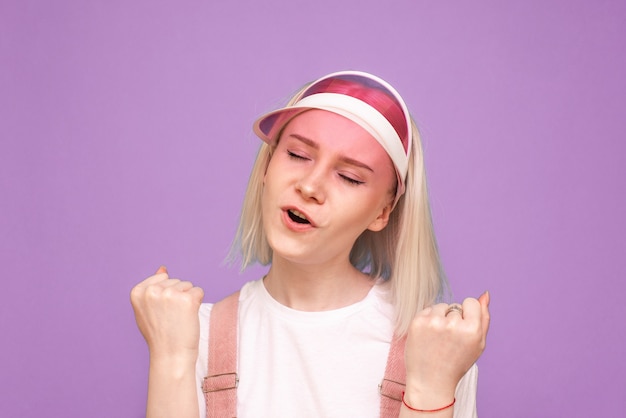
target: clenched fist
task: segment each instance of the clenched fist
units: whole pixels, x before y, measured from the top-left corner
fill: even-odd
[[[439,304],[427,308],[416,315],[410,327],[405,348],[405,357],[407,376],[406,396],[411,402],[424,408],[429,408],[448,404],[453,400],[456,387],[462,377],[476,361],[484,350],[489,326],[489,294],[485,293],[477,299],[471,298],[466,299],[461,306],[457,305]]]
[[[135,314],[137,324],[149,347],[151,358],[174,358],[190,361],[197,359],[199,337],[199,320],[198,313],[204,294],[202,289],[194,286],[191,282],[170,278],[165,267],[160,267],[155,274],[135,286],[131,292],[131,301]]]

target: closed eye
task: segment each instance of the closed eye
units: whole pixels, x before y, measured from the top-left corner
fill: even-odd
[[[342,174],[339,174],[340,177],[347,182],[352,185],[359,185],[364,184],[364,182],[347,176]]]
[[[291,158],[297,160],[307,160],[307,158],[305,157],[288,150],[287,149],[287,153],[290,159]]]
[[[358,185],[364,184],[364,181],[357,180],[351,177],[344,174],[339,174],[339,177],[344,181],[351,185],[357,186]],[[310,159],[306,157],[289,150],[286,150],[287,154],[290,159],[301,161],[306,161]]]

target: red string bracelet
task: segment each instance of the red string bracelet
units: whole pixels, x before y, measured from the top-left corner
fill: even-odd
[[[405,400],[405,392],[402,392],[402,401],[403,403],[409,410],[417,412],[428,413],[438,412],[446,409],[451,407],[455,404],[456,400],[456,398],[453,399],[452,403],[443,407],[436,409],[427,410],[421,409],[417,409],[410,406]]]

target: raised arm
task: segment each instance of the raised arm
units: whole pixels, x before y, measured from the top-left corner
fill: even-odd
[[[199,331],[199,320],[198,313],[203,297],[203,290],[190,282],[170,279],[166,267],[161,267],[155,274],[138,284],[131,290],[131,301],[138,326],[148,345],[150,357],[147,409],[146,418],[198,418],[199,414],[195,375],[195,366],[198,355]]]
[[[400,413],[400,418],[420,417],[441,418],[453,418],[454,406],[446,407],[453,403],[457,384],[482,353],[485,347],[490,318],[489,313],[489,294],[485,293],[477,299],[469,298],[463,302],[461,311],[446,304],[440,304],[427,308],[418,314],[412,323],[408,336],[405,351],[407,374],[405,401]],[[420,412],[415,409],[430,411],[433,412]]]

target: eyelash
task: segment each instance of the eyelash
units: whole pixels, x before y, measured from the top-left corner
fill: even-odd
[[[363,184],[365,182],[348,177],[344,175],[340,175],[341,178],[346,181],[350,184],[355,186]]]
[[[292,152],[293,151],[287,151],[288,156],[293,159],[298,160],[306,160],[308,159],[302,156]]]
[[[346,182],[351,185],[357,186],[360,185],[364,184],[364,182],[359,180],[354,179],[350,177],[340,174],[339,177]],[[287,150],[288,157],[295,160],[308,160],[308,158],[302,156],[295,153],[291,151]]]

